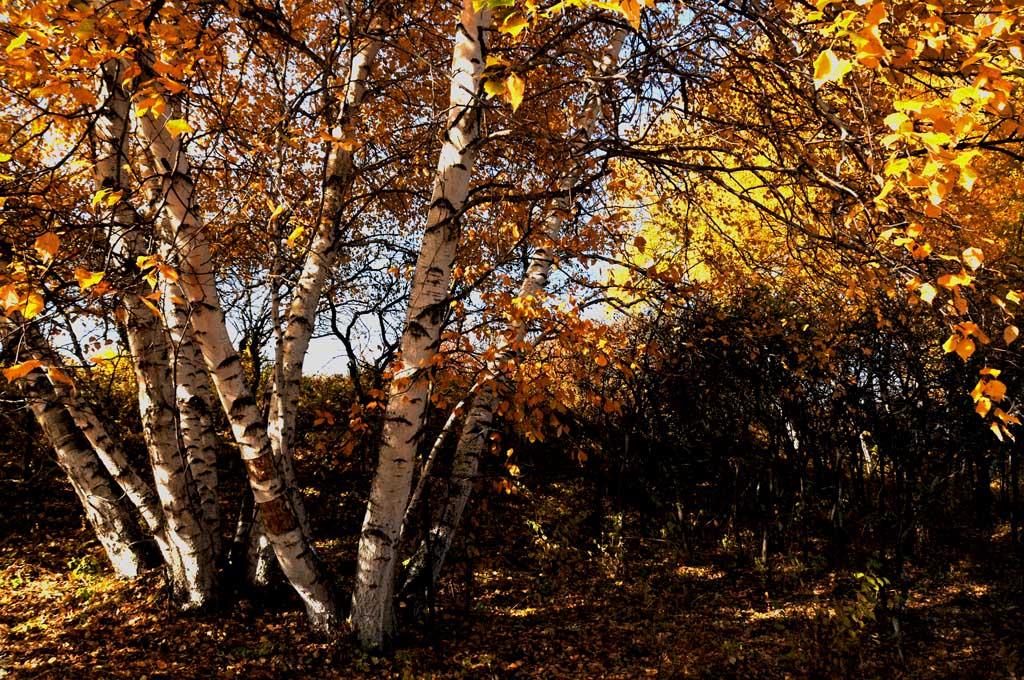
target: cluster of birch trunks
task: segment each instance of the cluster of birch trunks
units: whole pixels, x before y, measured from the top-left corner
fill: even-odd
[[[328,144],[319,218],[305,253],[302,270],[281,319],[268,405],[264,412],[251,392],[226,325],[208,233],[195,200],[197,176],[190,164],[188,147],[166,123],[182,118],[186,94],[169,94],[162,115],[135,115],[134,72],[152,69],[158,57],[139,50],[131,63],[111,58],[95,76],[98,102],[91,131],[96,191],[127,192],[136,181],[142,195],[112,203],[102,215],[116,269],[158,254],[162,269],[159,315],[144,298],[144,283],[119,293],[120,314],[138,389],[138,401],[151,472],[136,469],[109,430],[103,411],[85,400],[65,376],[73,373],[39,321],[14,314],[2,319],[5,347],[16,347],[18,360],[39,362],[22,382],[25,397],[81,502],[90,523],[118,575],[134,578],[145,565],[143,546],[156,544],[176,605],[184,610],[208,607],[218,599],[220,566],[228,547],[218,499],[218,448],[212,425],[215,408],[222,408],[247,474],[255,509],[240,521],[235,541],[245,541],[244,559],[251,579],[268,578],[273,562],[304,603],[312,627],[332,637],[343,630],[334,585],[318,559],[292,463],[301,372],[325,284],[337,257],[343,200],[358,170],[352,151],[343,143]],[[434,456],[425,459],[416,491],[417,445],[429,396],[429,367],[437,347],[459,242],[458,218],[469,193],[480,127],[490,10],[473,0],[463,0],[453,46],[449,108],[400,343],[400,364],[393,368],[378,462],[362,529],[348,621],[361,642],[369,648],[386,645],[395,632],[395,594],[437,578],[471,491],[499,399],[498,369],[529,334],[524,322],[511,322],[491,364],[472,389],[457,446],[446,498],[434,504],[432,525],[402,570],[399,550],[411,503],[417,502]],[[586,141],[601,119],[601,90],[593,79],[566,142],[572,151],[556,179],[559,193],[546,210],[543,227],[549,243],[556,243],[563,223],[572,210],[571,191],[583,174]],[[360,113],[388,28],[376,19],[352,45],[336,107],[335,138],[341,139]],[[518,294],[524,298],[546,286],[556,254],[547,246],[534,249]],[[596,75],[608,77],[615,71],[626,29],[618,29],[595,65]]]

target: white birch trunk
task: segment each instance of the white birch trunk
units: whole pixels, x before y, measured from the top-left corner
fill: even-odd
[[[417,441],[428,395],[428,370],[437,349],[458,241],[457,216],[466,199],[475,158],[473,147],[479,136],[481,77],[485,61],[485,34],[491,17],[485,7],[477,11],[474,0],[464,0],[454,45],[447,129],[440,154],[424,237],[414,274],[400,353],[401,368],[392,379],[378,464],[361,533],[350,621],[362,645],[370,649],[388,645],[395,630],[393,599],[399,533],[410,490]]]
[[[169,565],[174,563],[175,555],[166,537],[166,522],[156,493],[129,463],[125,454],[108,433],[101,420],[89,406],[81,401],[72,387],[62,382],[51,380],[53,389],[103,465],[139,513],[152,536],[165,562]],[[37,327],[31,322],[24,325],[25,348],[30,357],[69,374],[60,357],[50,347]],[[10,330],[15,328],[13,322],[7,322],[3,325]]]
[[[171,244],[180,263],[179,283],[190,312],[191,325],[248,472],[249,481],[268,536],[285,576],[303,600],[312,626],[322,633],[337,634],[338,622],[332,597],[308,539],[303,533],[272,452],[265,425],[260,416],[256,403],[245,383],[241,362],[230,340],[216,287],[214,265],[201,219],[194,203],[194,191],[188,159],[178,140],[166,128],[167,121],[180,115],[177,105],[172,100],[166,113],[157,120],[148,115],[140,118],[137,130],[151,164],[149,181],[159,182],[161,188],[163,237]]]
[[[182,609],[198,609],[210,605],[214,597],[216,571],[210,533],[197,509],[198,504],[189,470],[180,447],[170,347],[161,316],[144,303],[141,296],[149,293],[141,282],[135,289],[124,293],[125,327],[138,388],[138,396],[144,436],[150,456],[156,489],[166,521],[167,537],[172,549],[170,570],[175,601]],[[124,69],[120,62],[111,59],[103,65],[104,98],[93,131],[98,155],[95,167],[96,188],[123,195],[127,192],[126,176],[129,103],[120,85]],[[113,251],[127,268],[135,267],[135,257],[145,254],[146,242],[139,217],[126,195],[100,216],[109,225],[109,240]]]
[[[480,390],[466,418],[453,460],[447,501],[439,505],[432,526],[410,561],[403,591],[437,580],[476,479],[480,461],[489,440],[498,398],[496,380],[504,366],[514,357],[525,339],[528,328],[524,320],[510,323],[511,341],[496,350],[495,358],[482,378]],[[543,240],[532,255],[518,293],[519,299],[533,298],[546,287],[554,260],[552,247],[559,239],[565,217],[571,212],[572,199],[569,193],[583,175],[586,141],[595,129],[601,111],[600,80],[596,80],[589,90],[581,118],[570,140],[570,167],[560,179],[558,189],[564,193],[553,201],[545,217]],[[620,28],[613,36],[597,65],[598,79],[607,78],[616,67],[626,31]]]
[[[163,299],[164,309],[172,344],[172,362],[181,440],[190,474],[198,497],[200,513],[210,535],[213,557],[216,562],[222,551],[222,532],[219,502],[217,461],[217,441],[211,416],[214,400],[209,384],[209,376],[183,307],[173,301],[181,296],[181,290],[172,282],[165,282]]]
[[[38,370],[26,377],[25,393],[31,410],[57,455],[58,462],[67,475],[84,508],[86,517],[100,543],[103,547],[116,573],[121,577],[134,578],[141,572],[144,563],[138,527],[124,502],[122,492],[112,480],[42,372]]]
[[[294,469],[292,451],[303,364],[315,324],[315,317],[326,278],[337,258],[344,196],[349,192],[356,175],[351,140],[344,139],[351,135],[367,91],[366,84],[381,46],[380,38],[370,37],[360,42],[353,52],[345,94],[331,133],[333,138],[346,141],[332,142],[327,156],[320,214],[293,297],[288,307],[283,334],[279,334],[279,343],[270,400],[268,430],[273,451],[304,530],[311,535]],[[251,584],[266,585],[273,571],[272,566],[264,563],[268,556],[261,522],[256,522],[250,544],[250,563],[248,572]]]

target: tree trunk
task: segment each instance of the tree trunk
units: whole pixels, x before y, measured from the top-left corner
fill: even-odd
[[[124,292],[125,328],[137,384],[143,431],[154,473],[155,485],[167,523],[167,535],[176,557],[170,562],[174,599],[184,609],[202,608],[210,604],[214,597],[216,572],[210,534],[200,514],[192,480],[179,444],[177,412],[169,342],[161,316],[153,304],[146,304],[144,281]],[[97,188],[122,197],[100,215],[109,225],[109,240],[113,252],[119,256],[125,269],[132,269],[138,256],[148,254],[139,216],[126,196],[127,184],[125,175],[129,106],[128,99],[120,86],[124,70],[120,62],[111,59],[102,66],[104,95],[93,132],[98,155],[95,172]]]
[[[326,160],[322,200],[318,222],[293,296],[287,311],[284,333],[280,334],[269,408],[268,432],[273,452],[304,531],[310,532],[295,473],[292,452],[303,364],[315,324],[315,317],[327,275],[334,266],[338,254],[344,198],[351,188],[356,173],[350,136],[356,124],[358,112],[367,92],[366,84],[381,46],[381,39],[375,35],[360,42],[354,49],[345,93],[331,133],[337,141],[331,143]],[[255,585],[266,585],[273,571],[272,565],[260,564],[269,557],[261,522],[256,522],[251,538],[249,575]]]
[[[528,329],[525,321],[511,323],[512,340],[498,351],[481,380],[481,388],[465,421],[454,457],[447,501],[440,503],[428,535],[418,547],[410,562],[403,591],[409,591],[429,578],[432,584],[438,577],[476,479],[480,459],[489,440],[499,394],[495,383],[503,368],[520,350]],[[554,260],[553,246],[559,239],[564,219],[571,211],[572,199],[569,193],[583,174],[587,140],[596,127],[601,111],[601,79],[607,78],[616,67],[626,31],[621,28],[613,35],[598,65],[598,79],[593,82],[587,95],[580,124],[570,139],[570,166],[559,182],[559,188],[565,195],[554,200],[546,215],[542,244],[534,250],[517,297],[522,300],[532,299],[546,287]],[[426,564],[430,564],[430,574],[424,574]]]
[[[204,229],[194,203],[194,190],[189,162],[179,141],[166,129],[166,123],[181,113],[172,98],[165,114],[157,120],[147,114],[139,119],[138,132],[150,161],[149,181],[160,183],[162,198],[162,236],[171,244],[180,263],[179,284],[183,293],[183,301],[189,310],[191,325],[247,470],[250,485],[266,531],[285,576],[303,600],[311,624],[315,630],[330,635],[338,633],[338,622],[334,602],[308,537],[303,532],[283,478],[275,462],[267,432],[254,399],[246,386],[241,362],[229,337],[216,286],[214,265]]]
[[[26,378],[25,391],[30,409],[56,453],[58,462],[67,475],[76,494],[82,503],[87,519],[116,572],[120,577],[133,578],[138,576],[144,564],[144,555],[138,527],[124,501],[123,494],[108,474],[41,370],[36,370]]]
[[[109,435],[101,420],[88,405],[80,401],[74,388],[51,378],[52,388],[103,465],[139,513],[155,541],[166,563],[171,564],[175,558],[166,537],[166,520],[160,508],[159,499],[154,491],[129,463],[125,454]],[[67,370],[59,356],[52,349],[34,323],[30,322],[23,325],[25,348],[30,357],[67,374]],[[9,329],[15,329],[13,322],[8,321],[3,325]]]
[[[355,633],[365,648],[387,647],[395,631],[393,596],[399,534],[409,496],[418,435],[427,401],[431,360],[436,352],[451,279],[458,238],[457,217],[467,197],[475,157],[474,144],[479,136],[481,79],[485,58],[485,35],[491,15],[485,6],[477,12],[474,0],[463,0],[460,21],[456,34],[453,54],[448,124],[439,158],[425,232],[413,279],[398,363],[389,390],[389,398],[379,457],[359,543],[351,619]]]

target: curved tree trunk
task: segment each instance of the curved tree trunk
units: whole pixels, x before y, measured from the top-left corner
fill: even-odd
[[[72,387],[51,377],[51,386],[58,397],[104,467],[139,513],[158,547],[165,563],[173,565],[174,553],[167,539],[166,520],[161,510],[158,495],[129,463],[125,454],[108,433],[101,420],[90,406],[81,401]],[[33,321],[23,324],[25,350],[30,357],[67,375],[67,370],[59,356],[49,345]],[[15,323],[0,318],[6,328],[16,330]]]
[[[167,523],[167,536],[175,554],[169,566],[175,600],[183,609],[205,608],[214,598],[216,571],[209,530],[198,511],[198,502],[189,470],[180,446],[169,341],[161,315],[146,298],[145,281],[124,292],[125,328],[138,388],[138,395],[144,435],[153,468],[155,485]],[[140,218],[126,196],[128,185],[126,180],[128,120],[130,105],[120,85],[124,71],[123,64],[111,59],[102,66],[104,97],[93,131],[97,153],[95,172],[97,189],[107,191],[116,202],[100,215],[109,225],[109,241],[113,252],[120,257],[124,270],[134,267],[138,256],[146,254],[147,245]]]
[[[392,379],[379,460],[361,533],[350,621],[361,643],[368,648],[386,647],[395,631],[393,596],[399,534],[409,495],[417,442],[428,394],[428,370],[438,345],[441,323],[446,307],[458,238],[457,217],[467,197],[475,158],[474,145],[479,136],[481,76],[485,60],[485,34],[491,17],[487,8],[476,9],[474,0],[464,0],[454,45],[448,123],[439,159],[424,237],[412,282],[405,328],[401,339],[400,364]]]
[[[147,181],[159,183],[162,200],[162,235],[173,248],[180,270],[179,284],[189,311],[191,325],[248,472],[249,482],[266,531],[285,576],[303,600],[312,626],[318,631],[332,635],[337,633],[338,623],[334,602],[308,537],[303,532],[283,478],[275,462],[267,432],[256,403],[246,385],[242,365],[230,339],[216,287],[214,265],[203,225],[194,203],[194,190],[189,162],[180,143],[166,127],[167,122],[180,114],[177,103],[172,100],[159,120],[147,115],[139,118],[138,131],[150,163]]]
[[[287,310],[284,333],[280,334],[269,409],[268,433],[273,451],[296,509],[303,508],[294,468],[292,452],[303,364],[315,324],[315,316],[327,276],[335,264],[339,252],[340,230],[345,195],[350,191],[356,172],[351,141],[345,137],[351,135],[367,91],[366,84],[382,43],[378,36],[373,35],[354,46],[345,93],[331,133],[337,141],[331,143],[326,160],[322,201],[317,225],[293,296]],[[249,577],[255,585],[265,585],[274,570],[264,562],[269,557],[261,522],[256,522],[251,541]],[[303,511],[298,517],[305,531],[309,533],[308,521]]]
[[[124,500],[124,495],[113,481],[66,409],[41,370],[36,370],[26,378],[25,392],[30,409],[56,453],[58,462],[67,475],[76,494],[82,503],[86,517],[116,572],[120,577],[133,578],[138,576],[144,564],[144,556],[138,528]]]
[[[439,504],[429,531],[410,560],[403,591],[410,591],[420,585],[436,582],[476,479],[480,458],[486,450],[499,397],[496,381],[502,369],[518,352],[528,330],[525,321],[511,324],[512,340],[498,349],[484,376],[480,380],[480,389],[466,418],[453,460],[447,501]],[[601,111],[601,81],[609,76],[617,65],[626,30],[621,28],[614,34],[599,63],[597,76],[588,93],[580,123],[570,139],[570,166],[558,183],[564,195],[554,200],[546,215],[543,237],[544,243],[534,250],[517,296],[524,300],[534,297],[546,287],[554,260],[552,247],[559,239],[564,218],[571,213],[572,199],[569,193],[583,175],[587,140],[596,127]]]

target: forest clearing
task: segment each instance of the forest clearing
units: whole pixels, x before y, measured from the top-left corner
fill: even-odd
[[[4,677],[1020,677],[1022,652],[1021,310],[1024,305],[1024,5],[984,0],[462,0],[377,3],[366,0],[9,0],[0,6],[0,675]]]

